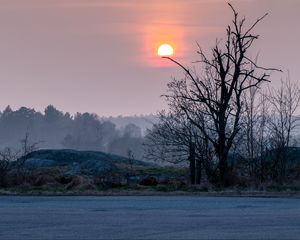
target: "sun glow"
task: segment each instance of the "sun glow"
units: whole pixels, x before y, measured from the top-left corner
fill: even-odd
[[[174,50],[172,46],[169,44],[163,44],[161,45],[160,45],[157,51],[157,55],[161,57],[173,56],[172,55],[174,54]]]

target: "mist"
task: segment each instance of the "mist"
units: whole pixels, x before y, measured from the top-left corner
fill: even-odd
[[[134,155],[134,158],[143,159],[143,139],[147,128],[150,128],[155,119],[155,115],[124,117],[99,117],[98,115],[90,113],[77,113],[74,115],[60,111],[50,104],[42,113],[32,108],[22,107],[16,110],[12,110],[9,105],[4,109],[0,116],[0,149],[12,148],[17,150],[23,137],[27,134],[30,142],[36,144],[38,149],[69,149],[78,150],[101,151],[116,154],[127,157],[129,152]]]

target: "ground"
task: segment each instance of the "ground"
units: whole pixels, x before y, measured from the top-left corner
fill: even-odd
[[[13,240],[11,239],[36,240],[60,239],[69,240],[78,239],[82,240],[93,239],[213,239],[299,239],[300,233],[300,198],[262,198],[240,197],[210,197],[188,196],[153,196],[77,197],[41,197],[1,196],[0,201],[0,239]]]

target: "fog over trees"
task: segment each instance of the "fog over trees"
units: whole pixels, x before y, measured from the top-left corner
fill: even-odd
[[[43,113],[36,111],[33,109],[22,107],[16,110],[12,110],[9,106],[4,109],[0,116],[0,143],[1,149],[8,147],[15,149],[19,147],[21,141],[27,134],[31,143],[37,143],[38,148],[60,149],[63,148],[78,150],[86,150],[103,151],[117,154],[127,156],[130,150],[136,158],[142,158],[143,154],[143,149],[142,145],[145,126],[148,126],[154,118],[154,116],[136,117],[125,118],[123,122],[121,116],[114,118],[99,118],[97,115],[89,113],[78,113],[72,116],[68,113],[63,113],[50,104]],[[134,125],[135,120],[141,126]],[[113,121],[117,121],[117,126]]]

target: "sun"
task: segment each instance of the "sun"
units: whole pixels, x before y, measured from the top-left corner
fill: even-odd
[[[157,55],[161,57],[165,57],[172,56],[174,54],[174,50],[172,46],[169,44],[163,44],[161,45],[160,45],[157,51]]]

